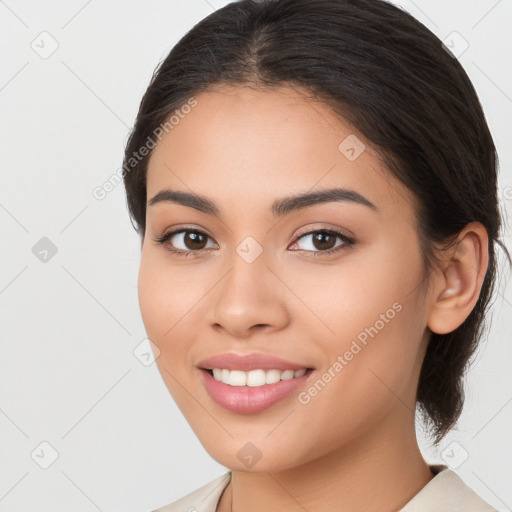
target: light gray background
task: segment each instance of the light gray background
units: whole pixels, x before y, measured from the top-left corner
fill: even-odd
[[[187,30],[226,1],[201,0],[173,1],[48,1],[0,0],[0,218],[1,226],[0,255],[0,511],[146,511],[171,502],[226,471],[205,452],[167,392],[155,364],[146,366],[132,353],[146,337],[138,308],[136,289],[140,243],[129,222],[122,183],[99,201],[91,192],[119,170],[124,145],[140,101],[156,65]],[[451,463],[461,477],[499,511],[512,510],[512,444],[511,435],[512,416],[511,333],[512,295],[505,272],[494,307],[491,331],[468,376],[468,398],[461,422],[436,451],[421,441],[428,462]],[[477,89],[497,145],[501,163],[500,194],[503,209],[510,215],[512,199],[511,142],[512,88],[511,0],[405,0],[400,4],[443,39],[456,30],[470,45],[459,57]],[[31,249],[45,236],[58,248],[43,263]],[[45,59],[40,55],[57,43],[59,48]],[[54,449],[59,457],[45,470],[41,466],[51,462]],[[464,40],[454,40],[459,52]],[[505,240],[512,251],[508,228]]]

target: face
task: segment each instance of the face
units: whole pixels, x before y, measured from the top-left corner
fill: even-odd
[[[417,382],[427,339],[423,267],[411,193],[391,176],[363,136],[321,104],[290,88],[260,91],[242,86],[224,87],[194,96],[197,103],[157,144],[150,159],[147,178],[147,219],[139,273],[139,302],[147,334],[160,352],[156,362],[167,388],[206,450],[223,466],[244,471],[276,471],[298,466],[366,439],[386,436],[387,425],[412,424]],[[218,354],[263,355],[279,358],[280,362],[249,357],[248,361],[226,359],[208,364],[203,361]],[[183,192],[209,200],[193,207],[167,193],[152,201],[162,191]],[[321,200],[281,201],[304,194],[314,194],[333,189],[342,190]],[[219,368],[215,373],[229,383],[219,382],[205,368]],[[250,463],[247,455],[256,456],[257,464]]]

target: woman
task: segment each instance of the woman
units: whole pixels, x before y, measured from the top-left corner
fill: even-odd
[[[381,0],[244,0],[230,4],[202,20],[180,40],[157,70],[144,96],[124,156],[124,178],[130,215],[142,241],[138,298],[147,334],[159,351],[157,364],[168,389],[208,453],[231,471],[159,511],[356,511],[493,510],[445,465],[429,465],[420,454],[415,433],[415,410],[419,409],[437,444],[455,424],[463,406],[463,372],[475,350],[494,282],[501,221],[498,205],[495,149],[478,98],[463,68],[437,37],[407,13]]]

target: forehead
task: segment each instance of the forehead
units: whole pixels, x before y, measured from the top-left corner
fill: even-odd
[[[343,187],[361,192],[373,203],[383,208],[412,208],[412,193],[389,173],[374,150],[357,130],[334,114],[327,104],[310,99],[301,89],[286,87],[264,90],[243,86],[218,86],[215,90],[195,95],[196,105],[164,134],[153,151],[148,165],[147,188],[148,200],[160,191],[167,188],[209,196],[223,203],[237,200],[245,204],[268,204],[274,197],[334,187]]]

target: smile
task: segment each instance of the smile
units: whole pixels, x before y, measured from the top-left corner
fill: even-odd
[[[300,377],[306,373],[307,369],[303,368],[296,371],[290,370],[268,369],[270,370],[257,369],[246,372],[241,370],[234,370],[214,368],[210,371],[216,381],[232,386],[239,387],[245,386],[252,387],[260,387],[269,384],[273,384],[283,380],[288,380]]]
[[[215,369],[211,370],[202,368],[200,372],[203,383],[209,396],[217,405],[229,411],[240,414],[254,414],[274,406],[280,402],[284,403],[285,399],[300,392],[301,388],[306,387],[306,382],[314,371],[312,368],[280,371],[271,369],[266,371],[258,369],[247,372],[237,370]],[[231,383],[223,382],[224,378]],[[217,371],[217,379],[213,374]],[[218,379],[220,371],[220,381]]]

